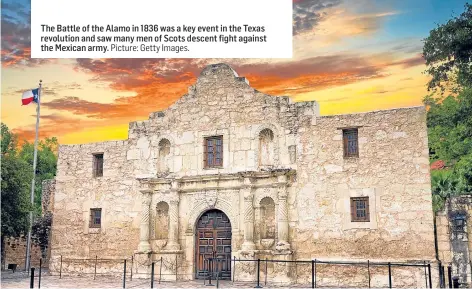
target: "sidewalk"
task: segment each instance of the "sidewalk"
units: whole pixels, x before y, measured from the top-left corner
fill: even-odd
[[[92,276],[83,276],[79,277],[63,276],[60,280],[58,276],[51,276],[47,275],[47,271],[43,273],[41,280],[41,288],[123,288],[123,280],[119,278],[104,277],[98,276],[94,281]],[[26,272],[18,272],[13,273],[5,271],[2,271],[1,288],[30,288],[30,278]],[[217,281],[213,280],[212,281],[213,286],[207,286],[208,281],[198,280],[171,282],[161,282],[160,285],[156,279],[154,283],[154,288],[216,288]],[[219,288],[254,288],[255,286],[254,282],[248,283],[235,282],[234,284],[230,281],[225,280],[223,281],[219,281]],[[125,288],[150,288],[150,279],[133,279],[132,281],[126,280]],[[39,277],[35,276],[34,284],[34,288],[38,288]],[[261,286],[268,288],[274,288],[274,286],[264,286],[262,283]],[[299,288],[308,288],[301,286],[293,286]],[[282,287],[286,289],[291,287]]]

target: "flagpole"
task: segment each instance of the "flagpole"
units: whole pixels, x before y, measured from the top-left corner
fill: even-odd
[[[37,161],[37,155],[38,133],[39,128],[40,110],[41,94],[42,84],[42,80],[40,80],[39,83],[38,97],[37,108],[36,131],[35,136],[34,150],[33,169],[33,174],[32,181],[30,198],[32,207],[30,213],[30,221],[27,239],[26,261],[25,268],[28,273],[30,268],[31,243],[33,218],[34,204],[35,182],[36,169]]]

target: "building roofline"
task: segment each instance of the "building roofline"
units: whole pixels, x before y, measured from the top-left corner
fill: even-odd
[[[398,111],[409,110],[417,110],[424,109],[425,111],[425,106],[409,106],[405,107],[400,107],[388,109],[373,110],[364,112],[347,113],[341,114],[323,115],[317,116],[320,118],[325,118],[341,116],[350,116],[355,115],[370,114],[388,112]]]

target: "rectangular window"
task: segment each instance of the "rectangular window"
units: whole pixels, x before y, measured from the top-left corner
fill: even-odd
[[[217,167],[221,167],[223,163],[223,137],[221,136],[212,136],[214,137],[209,137],[205,138],[204,143],[204,167],[207,168]]]
[[[351,198],[351,221],[354,222],[368,222],[370,221],[369,208],[369,197],[353,197],[355,198]]]
[[[93,176],[96,177],[102,177],[103,175],[103,153],[99,154],[94,154],[93,157]]]
[[[357,157],[359,156],[358,147],[358,130],[357,128],[355,129],[347,129],[343,130],[343,135],[344,153],[344,157]]]
[[[101,226],[101,208],[92,208],[94,209],[90,209],[90,222],[89,227],[92,228],[100,228]]]

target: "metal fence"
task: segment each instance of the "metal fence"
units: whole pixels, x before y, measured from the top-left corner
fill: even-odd
[[[252,260],[234,258],[233,261],[232,281],[234,282],[238,264],[254,262],[256,274],[255,288],[260,288],[263,283],[265,287],[269,283],[273,284],[275,282],[269,282],[267,277],[270,277],[269,269],[270,265],[275,266],[285,265],[285,270],[289,271],[295,280],[294,283],[313,288],[326,287],[340,287],[344,286],[353,287],[373,287],[372,279],[373,275],[378,276],[381,270],[380,275],[388,277],[388,283],[380,286],[386,288],[394,288],[395,285],[392,278],[394,269],[399,267],[404,268],[408,267],[417,268],[417,275],[424,275],[424,287],[429,288],[432,288],[431,264],[426,262],[418,263],[371,262],[333,261],[316,260],[318,259],[308,260],[281,260],[259,259]],[[344,280],[341,285],[339,281],[337,284],[323,282],[319,282],[323,279],[327,277],[331,279],[340,279],[346,276],[347,271],[355,272],[355,276],[366,278],[359,281],[348,284],[350,280]],[[333,277],[333,271],[338,271],[338,275]],[[416,286],[423,287],[422,285],[416,283]],[[217,264],[220,261],[215,260]],[[217,277],[220,274],[216,272]]]
[[[313,288],[332,287],[326,280],[341,280],[344,286],[353,287],[381,287],[385,288],[408,287],[421,287],[432,288],[432,263],[421,262],[411,263],[385,262],[364,262],[312,260],[284,260],[262,259],[239,259],[235,257],[231,261],[231,275],[230,280],[225,280],[225,287],[229,285],[259,288],[276,285],[276,281],[272,280],[272,273],[276,272],[276,267],[282,268],[290,277],[293,283],[289,287],[309,287]],[[64,258],[60,256],[58,272],[47,275],[57,276],[61,279],[71,277],[70,273],[88,276],[94,280],[103,276],[112,277],[114,282],[121,282],[124,289],[134,287],[133,276],[133,268],[138,265],[150,266],[150,273],[140,273],[140,285],[150,285],[153,289],[155,285],[169,281],[163,280],[165,274],[174,275],[176,280],[181,281],[177,276],[188,275],[177,271],[184,268],[185,264],[176,264],[179,260],[175,259],[175,272],[162,273],[166,261],[161,257],[144,264],[138,264],[133,254],[130,258],[120,259],[114,259],[94,258],[84,259]],[[201,279],[193,280],[203,285],[220,287],[221,273],[225,260],[214,258],[209,258],[204,261],[208,263],[208,273]],[[393,278],[399,267],[409,271],[416,270],[414,274],[417,280],[415,286],[405,286],[397,273],[397,279]],[[37,279],[37,288],[41,288],[42,259],[39,268],[31,268],[30,281],[30,288],[34,288],[34,283]],[[446,288],[446,281],[445,266],[439,265],[439,280],[442,288]],[[450,264],[447,268],[447,288],[459,287],[453,281]],[[81,272],[63,271],[69,266],[76,268],[79,263],[82,267]],[[253,277],[250,281],[238,277],[243,270]],[[386,280],[385,284],[378,284],[379,275]],[[377,283],[372,282],[377,276]],[[404,280],[409,277],[403,276]]]

